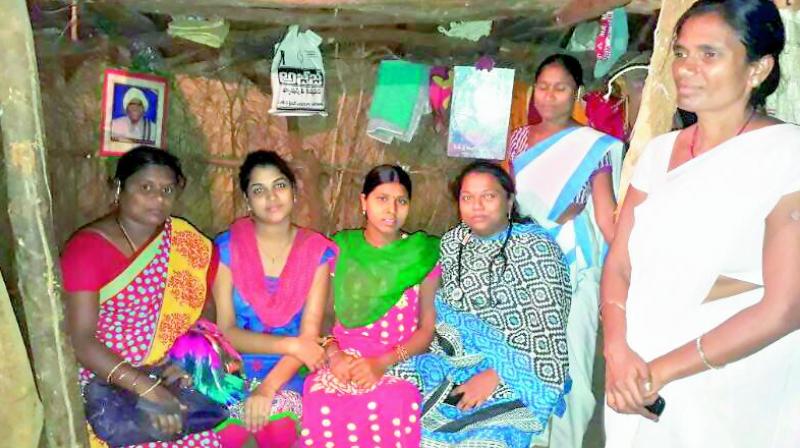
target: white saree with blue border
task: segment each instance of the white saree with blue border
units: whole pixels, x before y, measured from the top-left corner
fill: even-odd
[[[607,246],[595,219],[591,193],[591,179],[601,162],[606,159],[611,167],[613,191],[617,192],[624,145],[620,140],[588,127],[570,127],[554,134],[522,152],[511,161],[517,190],[516,198],[522,215],[535,219],[556,239],[566,257],[572,281],[573,301],[568,323],[567,334],[570,351],[570,376],[573,381],[573,388],[567,399],[567,410],[562,418],[554,419],[549,430],[536,441],[537,445],[557,447],[577,447],[582,445],[583,437],[595,408],[595,400],[591,388],[596,339],[598,328],[599,286],[603,260],[607,251]],[[580,194],[585,197],[585,207],[573,218],[562,224],[555,222],[576,200]]]

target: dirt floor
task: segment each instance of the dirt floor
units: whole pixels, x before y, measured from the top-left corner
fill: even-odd
[[[593,375],[593,384],[592,389],[596,399],[596,405],[594,414],[584,437],[583,448],[603,448],[605,441],[603,429],[604,384],[605,369],[604,360],[602,354],[602,332],[598,336],[595,357]],[[572,448],[570,447],[549,447],[552,448]]]

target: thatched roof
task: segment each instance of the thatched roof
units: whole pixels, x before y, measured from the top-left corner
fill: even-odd
[[[262,86],[269,71],[263,62],[271,59],[274,46],[284,35],[287,25],[296,24],[312,29],[323,38],[322,51],[326,58],[351,58],[377,60],[392,56],[412,60],[447,65],[472,64],[479,55],[492,55],[500,66],[519,68],[528,74],[541,57],[564,46],[571,35],[572,23],[596,17],[612,7],[627,4],[633,50],[649,50],[655,19],[654,11],[661,3],[654,0],[528,0],[251,0],[101,0],[78,4],[76,8],[64,7],[63,2],[47,0],[33,4],[31,15],[37,35],[37,52],[40,59],[58,58],[68,72],[88,55],[121,52],[119,61],[131,60],[144,49],[153,49],[157,60],[156,70],[174,73],[207,74],[234,67]],[[223,46],[215,49],[170,36],[165,32],[172,16],[183,14],[226,18],[230,23],[230,32]],[[493,20],[492,33],[476,42],[448,37],[437,31],[438,26],[467,20]],[[73,33],[73,41],[68,46],[63,42]],[[591,55],[587,54],[583,62],[591,62]]]

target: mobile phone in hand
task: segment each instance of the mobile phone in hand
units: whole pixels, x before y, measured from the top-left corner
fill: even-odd
[[[644,407],[649,411],[659,417],[663,412],[665,407],[665,400],[659,395],[653,403]]]
[[[463,392],[462,392],[454,394],[452,393],[445,398],[444,402],[445,404],[449,404],[453,406],[457,406],[464,394]]]

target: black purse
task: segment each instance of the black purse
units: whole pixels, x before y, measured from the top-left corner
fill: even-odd
[[[179,440],[187,435],[211,430],[230,416],[226,406],[219,404],[190,388],[182,388],[177,385],[165,385],[185,409],[181,412],[182,430],[176,434],[164,434],[153,425],[150,415],[169,412],[163,406],[140,397],[134,393],[108,383],[95,376],[84,388],[84,398],[87,419],[96,435],[112,447],[132,445],[161,441],[163,442]],[[149,369],[148,374],[158,376],[163,370],[163,366]]]

